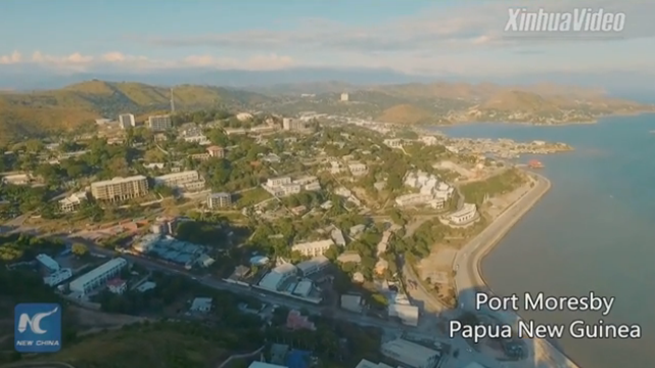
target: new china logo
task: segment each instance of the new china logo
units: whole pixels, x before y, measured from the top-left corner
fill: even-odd
[[[15,310],[15,349],[19,352],[32,353],[55,352],[61,350],[61,323],[62,317],[60,305],[51,303],[25,303],[16,305]]]

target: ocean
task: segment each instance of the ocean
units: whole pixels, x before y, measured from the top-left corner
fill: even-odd
[[[440,130],[452,137],[509,138],[519,141],[541,140],[563,142],[574,146],[575,152],[544,156],[524,156],[521,161],[537,158],[546,166],[542,171],[552,182],[551,190],[511,231],[483,262],[481,269],[496,294],[505,295],[542,292],[557,296],[586,296],[591,292],[616,298],[612,312],[605,318],[598,313],[580,312],[521,312],[522,317],[542,323],[565,324],[580,318],[595,324],[601,318],[607,323],[639,324],[642,328],[642,338],[637,340],[563,338],[555,343],[582,368],[613,368],[617,367],[648,368],[655,366],[655,207],[655,135],[648,132],[655,129],[655,115],[604,118],[597,124],[554,127],[540,127],[493,123],[464,125]]]

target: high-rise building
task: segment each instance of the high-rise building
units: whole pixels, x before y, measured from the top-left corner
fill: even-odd
[[[125,129],[136,126],[135,118],[133,114],[123,114],[119,115],[119,122],[121,129]]]
[[[134,176],[125,178],[119,177],[108,180],[91,183],[91,194],[95,199],[103,201],[117,201],[126,200],[143,196],[148,193],[148,182],[146,177],[141,175]]]
[[[148,121],[148,126],[151,130],[158,131],[169,130],[172,126],[170,115],[158,115],[156,116],[149,116]]]

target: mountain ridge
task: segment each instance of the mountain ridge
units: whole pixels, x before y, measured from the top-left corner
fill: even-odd
[[[91,123],[96,118],[114,118],[121,113],[145,114],[169,110],[172,90],[176,108],[182,111],[201,109],[223,109],[235,111],[267,111],[291,116],[302,112],[313,111],[319,113],[372,119],[399,124],[452,124],[477,121],[499,121],[541,124],[555,124],[592,121],[599,117],[616,113],[625,114],[654,111],[653,106],[609,97],[604,90],[544,83],[527,86],[506,86],[490,83],[451,83],[447,82],[359,85],[336,81],[289,85],[286,92],[265,92],[207,85],[182,84],[172,87],[158,86],[137,82],[110,82],[93,79],[59,89],[27,92],[0,91],[0,141],[16,140],[23,137],[42,136],[57,131],[74,129]],[[349,101],[340,101],[341,92],[349,93]],[[310,88],[325,91],[311,94]]]

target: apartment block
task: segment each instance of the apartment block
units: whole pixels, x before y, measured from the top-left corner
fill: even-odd
[[[149,116],[148,121],[148,128],[154,131],[162,131],[170,129],[172,125],[171,119],[169,115],[158,115],[154,116]]]
[[[110,180],[95,182],[91,184],[91,193],[94,198],[101,201],[118,201],[127,200],[140,197],[146,195],[148,192],[148,182],[146,177],[142,175],[138,175],[136,176],[128,177],[124,178],[120,177],[114,178]]]
[[[122,258],[116,258],[107,262],[72,281],[69,286],[71,291],[84,295],[100,287],[105,285],[107,281],[108,281],[120,273],[123,268],[127,267],[127,261]]]
[[[299,193],[304,190],[309,191],[321,190],[321,186],[318,180],[315,176],[306,176],[293,180],[289,177],[271,178],[261,186],[272,195],[278,197],[284,197]]]
[[[118,118],[120,127],[123,129],[125,129],[136,126],[135,118],[133,114],[120,114]]]
[[[211,209],[219,208],[223,208],[231,206],[232,202],[231,194],[223,192],[221,193],[212,193],[208,196],[207,201],[207,206]]]
[[[217,146],[214,145],[207,148],[207,151],[210,156],[210,157],[217,158],[224,158],[225,156],[225,151],[223,147]]]
[[[325,240],[303,243],[297,244],[292,246],[292,251],[297,251],[304,256],[312,257],[316,257],[324,254],[334,243],[331,239],[327,239],[329,240]]]
[[[186,171],[159,176],[154,178],[155,185],[163,185],[177,189],[191,191],[196,191],[201,190],[205,187],[205,183],[198,172],[194,170]]]

